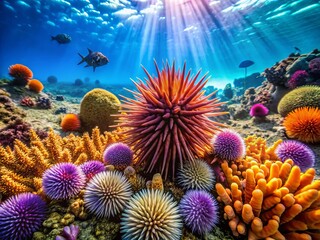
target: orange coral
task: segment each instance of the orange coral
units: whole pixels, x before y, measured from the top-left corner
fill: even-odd
[[[223,163],[221,167],[228,180],[229,187],[225,187],[219,183],[216,184],[216,190],[219,195],[217,199],[225,205],[224,210],[224,218],[229,221],[229,226],[234,236],[244,235],[253,240],[262,239],[291,239],[290,236],[297,236],[297,239],[318,239],[313,236],[320,236],[320,180],[314,180],[315,174],[315,169],[309,169],[302,174],[299,167],[293,165],[293,161],[289,159],[284,162],[271,160],[265,157],[274,157],[271,150],[268,154],[268,149],[263,140],[259,139],[254,146],[253,144],[247,150],[247,155],[245,159],[227,164]],[[254,154],[249,151],[253,150]]]
[[[9,70],[9,75],[13,77],[14,79],[14,84],[23,86],[27,84],[30,78],[31,79],[33,75],[33,74],[31,70],[27,67],[25,65],[19,64],[14,64],[16,65],[11,65],[8,70]]]
[[[68,114],[67,114],[62,118],[60,126],[61,126],[62,130],[66,132],[67,131],[76,131],[80,128],[81,124],[80,120],[77,114],[70,113]]]
[[[30,90],[35,92],[38,93],[42,91],[44,87],[42,83],[38,80],[36,79],[32,79],[28,81],[28,86]]]
[[[303,107],[294,110],[288,114],[283,123],[286,130],[286,133],[289,138],[294,138],[307,143],[320,143],[320,112],[319,108],[313,107]]]

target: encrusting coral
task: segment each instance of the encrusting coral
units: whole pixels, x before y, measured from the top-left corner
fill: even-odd
[[[320,180],[314,180],[315,174],[315,169],[309,168],[306,172],[302,173],[299,167],[294,165],[292,160],[288,159],[283,162],[274,160],[274,146],[267,148],[263,139],[251,136],[245,140],[252,144],[247,147],[247,154],[246,158],[229,164],[226,161],[220,165],[227,178],[228,187],[224,187],[221,183],[216,184],[216,190],[219,196],[218,200],[224,204],[224,218],[229,221],[229,226],[232,231],[234,236],[248,236],[248,240],[261,239],[302,239],[319,239],[311,236],[319,236],[320,219],[319,215],[320,207]],[[252,148],[254,138],[260,147]],[[260,154],[255,151],[260,148]],[[250,154],[251,149],[254,151]]]
[[[62,137],[56,134],[52,130],[48,133],[48,137],[42,141],[32,129],[30,132],[30,147],[18,140],[15,141],[13,151],[8,147],[5,148],[0,145],[0,193],[7,197],[24,192],[36,192],[41,190],[41,178],[44,171],[54,164],[62,162],[72,162],[77,165],[79,165],[90,159],[98,160],[102,162],[102,153],[107,145],[120,140],[118,135],[119,129],[118,129],[113,132],[106,132],[102,135],[97,127],[92,132],[91,138],[87,132],[81,137],[71,134],[65,137]]]

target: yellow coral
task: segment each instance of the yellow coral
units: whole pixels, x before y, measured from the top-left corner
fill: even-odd
[[[35,132],[31,130],[30,134],[31,138],[30,147],[28,147],[20,141],[16,139],[13,151],[9,148],[0,147],[0,194],[2,194],[6,197],[19,193],[26,192],[40,192],[41,185],[38,180],[41,179],[43,172],[52,165],[59,162],[72,162],[78,165],[89,159],[93,159],[102,161],[102,155],[105,147],[109,144],[120,139],[118,135],[120,129],[118,129],[113,132],[106,132],[101,135],[99,129],[95,128],[92,133],[92,137],[85,133],[83,137],[77,136],[71,134],[65,137],[62,137],[52,131],[54,130],[49,131],[47,138],[42,141],[40,139]]]
[[[272,147],[267,148],[265,140],[251,136],[246,139],[247,144],[247,155],[245,160],[222,164],[221,168],[226,176],[228,186],[226,187],[219,183],[215,185],[218,196],[219,195],[217,199],[224,204],[225,219],[229,221],[229,226],[234,236],[244,235],[248,234],[248,239],[294,239],[319,239],[315,237],[320,236],[320,180],[314,180],[316,174],[314,169],[309,169],[302,174],[298,166],[293,166],[293,162],[290,158],[284,162],[277,161],[277,158],[273,155],[275,147],[280,141],[276,142]]]

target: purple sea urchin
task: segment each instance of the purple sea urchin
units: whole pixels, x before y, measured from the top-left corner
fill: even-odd
[[[196,159],[194,160],[186,163],[184,167],[179,169],[177,176],[177,181],[180,186],[185,190],[196,189],[201,190],[205,190],[210,191],[213,187],[215,176],[213,171],[209,164],[202,160]]]
[[[263,104],[257,103],[259,104],[254,104],[251,108],[249,113],[251,117],[264,117],[268,115],[269,111],[267,107],[266,108]]]
[[[112,165],[119,169],[123,169],[128,166],[132,164],[133,157],[133,153],[129,146],[123,143],[119,142],[118,143],[114,143],[108,146],[105,150],[103,154],[103,156],[104,162],[108,165]]]
[[[143,189],[132,197],[128,205],[125,209],[120,222],[121,227],[122,239],[127,240],[135,240],[142,239],[146,240],[157,239],[162,239],[179,240],[182,234],[182,223],[177,204],[169,194],[159,190],[151,190]]]
[[[161,72],[155,62],[157,77],[152,77],[145,68],[144,70],[148,77],[145,83],[141,81],[134,83],[138,90],[133,92],[135,99],[125,98],[121,111],[127,113],[116,115],[120,117],[120,122],[119,126],[127,128],[125,142],[130,146],[132,146],[138,160],[136,164],[145,164],[146,172],[160,172],[164,179],[175,176],[177,165],[183,166],[183,161],[189,161],[202,154],[206,149],[210,147],[210,139],[219,129],[223,124],[216,122],[209,118],[225,114],[219,110],[222,104],[216,99],[211,99],[215,92],[207,96],[204,95],[203,88],[208,80],[205,75],[197,82],[200,71],[192,77],[190,77],[192,71],[186,72],[186,64],[181,71],[175,69],[175,64],[171,68],[168,63]]]
[[[297,70],[291,77],[288,82],[288,84],[289,88],[293,89],[297,87],[305,85],[309,76],[309,74],[304,70]]]
[[[213,148],[216,155],[220,160],[225,160],[230,161],[238,159],[243,157],[245,153],[245,145],[244,141],[240,135],[236,132],[232,130],[228,129],[224,129],[224,130],[218,133],[213,137],[212,142]]]
[[[85,184],[85,176],[81,169],[77,166],[71,163],[59,163],[54,165],[50,168],[44,172],[42,181],[43,189],[46,195],[52,199],[58,200],[61,199],[68,199],[73,197],[77,195],[84,186]]]
[[[275,152],[276,154],[281,160],[283,162],[288,159],[292,159],[294,163],[295,164],[300,167],[301,171],[305,171],[309,168],[313,167],[315,162],[315,155],[311,149],[306,145],[298,141],[292,140],[286,140],[288,141],[284,141],[276,148]]]
[[[121,212],[127,203],[130,199],[132,192],[131,187],[127,179],[121,172],[115,171],[108,171],[96,174],[88,183],[86,187],[84,195],[84,199],[85,207],[92,213],[99,217],[104,218],[109,218],[115,216]]]
[[[89,161],[88,161],[80,165],[79,166],[86,176],[87,178],[87,180],[89,180],[95,175],[98,173],[103,172],[105,169],[105,167],[103,163],[99,161],[93,160]]]
[[[41,227],[42,223],[45,219],[46,215],[46,203],[37,195],[29,193],[23,193],[11,197],[4,202],[0,206],[0,239],[23,240],[30,239],[35,231],[37,231]]]
[[[199,234],[203,234],[209,231],[218,223],[219,219],[218,214],[218,208],[216,200],[210,194],[205,191],[200,190],[190,190],[184,196],[181,201],[179,207],[183,218],[186,225],[191,228],[192,232],[195,232]]]

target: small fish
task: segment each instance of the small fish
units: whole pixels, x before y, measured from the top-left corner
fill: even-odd
[[[55,36],[51,36],[51,40],[55,40],[60,44],[65,44],[71,42],[71,37],[67,34],[59,34]]]
[[[95,68],[98,67],[105,65],[108,63],[109,63],[109,59],[100,52],[94,52],[88,48],[88,52],[89,52],[87,56],[85,57],[78,53],[79,55],[82,59],[78,64],[78,65],[84,62],[88,63],[87,64],[85,67],[93,66],[93,71],[95,71]]]
[[[294,48],[297,52],[301,52],[301,51],[298,47],[294,47]]]

